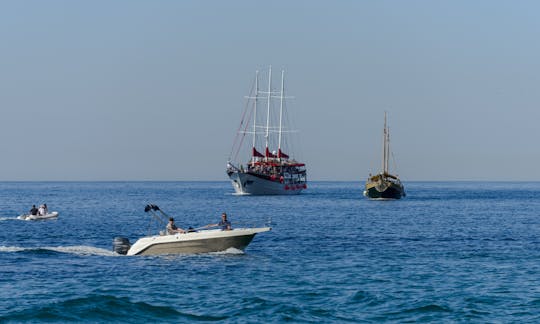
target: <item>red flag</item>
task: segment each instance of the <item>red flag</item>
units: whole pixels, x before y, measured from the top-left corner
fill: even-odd
[[[252,156],[255,157],[264,157],[261,153],[257,151],[255,147],[253,147],[252,152]]]
[[[283,158],[288,159],[289,157],[289,156],[281,151],[281,149],[278,149],[278,158]]]
[[[268,147],[266,147],[266,149],[265,154],[268,159],[268,157],[272,158],[275,158],[276,156],[269,151]]]

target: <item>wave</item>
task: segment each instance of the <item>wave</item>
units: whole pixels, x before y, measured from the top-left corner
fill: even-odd
[[[452,312],[452,310],[446,307],[437,305],[435,304],[428,304],[430,305],[426,305],[413,308],[404,311],[404,313],[422,313],[441,312]]]
[[[198,315],[181,312],[170,306],[153,305],[145,302],[138,302],[132,301],[127,297],[119,297],[108,295],[101,295],[93,294],[88,296],[57,302],[53,302],[43,306],[37,306],[21,311],[14,312],[0,317],[0,321],[12,321],[16,322],[25,321],[35,321],[96,322],[114,321],[129,322],[152,322],[192,320],[203,321],[217,321],[226,319],[228,317],[220,317],[204,315]]]
[[[86,256],[90,255],[105,256],[118,256],[118,254],[112,251],[100,248],[89,246],[69,246],[47,247],[28,247],[6,246],[0,246],[0,252],[44,252],[52,252],[72,254]]]

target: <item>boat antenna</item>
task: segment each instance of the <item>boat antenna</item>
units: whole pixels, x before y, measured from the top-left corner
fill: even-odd
[[[152,226],[152,222],[153,220],[157,221],[158,224],[162,226],[167,224],[166,223],[161,216],[160,218],[160,216],[155,212],[158,211],[162,213],[162,214],[166,215],[157,205],[153,204],[147,204],[144,210],[146,213],[150,213],[151,217],[148,225],[148,229],[147,231],[148,235],[150,235]]]

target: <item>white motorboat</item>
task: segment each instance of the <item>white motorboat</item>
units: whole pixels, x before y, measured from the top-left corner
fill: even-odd
[[[250,243],[256,234],[263,232],[270,231],[271,227],[262,227],[258,228],[236,228],[229,230],[214,229],[198,230],[189,230],[185,233],[177,233],[172,235],[168,235],[163,231],[158,235],[149,236],[140,238],[132,246],[127,238],[119,237],[115,238],[113,244],[113,250],[119,254],[134,255],[184,254],[219,252],[232,248],[240,250],[244,250]],[[153,218],[164,224],[164,219],[169,217],[155,205],[148,205],[144,210],[152,213]]]
[[[266,227],[261,228],[240,228],[229,230],[222,230],[218,229],[197,231],[198,232],[188,232],[184,234],[164,235],[144,237],[137,240],[129,249],[126,254],[129,255],[146,255],[169,254],[186,254],[216,252],[224,251],[230,248],[234,248],[240,250],[244,250],[250,243],[256,234],[262,232],[268,231],[272,228]]]
[[[17,217],[18,219],[23,220],[39,220],[54,219],[58,217],[59,213],[55,211],[42,215],[38,215],[24,214]]]

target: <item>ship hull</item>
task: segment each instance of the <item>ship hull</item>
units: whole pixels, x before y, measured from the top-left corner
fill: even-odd
[[[379,183],[367,183],[364,193],[365,196],[371,199],[378,199],[385,200],[383,199],[391,200],[400,199],[406,195],[402,186],[394,183],[389,183],[381,187]]]
[[[229,172],[229,177],[236,193],[240,195],[296,195],[303,191],[307,187],[305,182],[289,183],[270,180],[253,174],[239,171]]]

